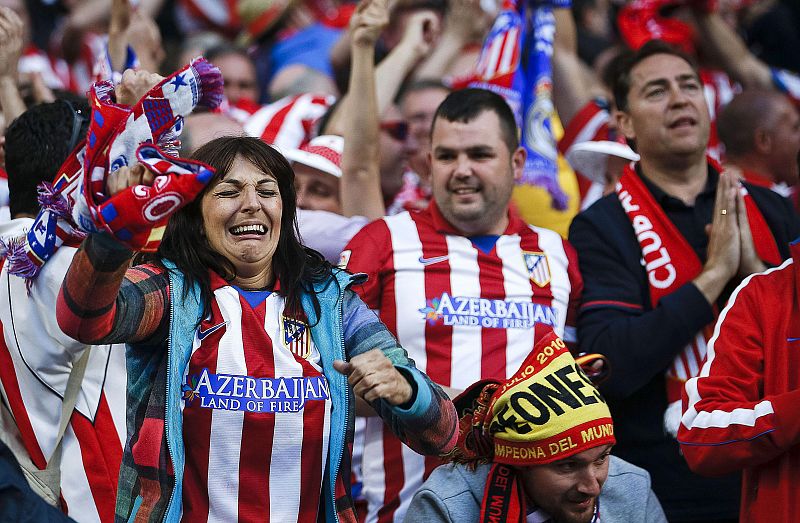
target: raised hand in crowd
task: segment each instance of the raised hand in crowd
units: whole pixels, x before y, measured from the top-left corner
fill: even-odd
[[[109,57],[114,71],[121,71],[125,67],[129,45],[135,52],[141,68],[150,71],[157,71],[165,57],[160,31],[152,18],[140,11],[132,8],[130,0],[113,0],[111,9],[108,33],[109,37],[108,46]]]
[[[349,28],[351,39],[351,45],[359,47],[365,47],[374,48],[375,44],[381,33],[388,23],[389,17],[388,0],[367,0],[359,3],[350,20]]]
[[[119,71],[123,70],[125,66],[128,44],[127,32],[131,22],[132,9],[129,0],[112,0],[109,26],[108,31],[108,53],[113,71]]]
[[[136,53],[141,68],[151,71],[158,71],[166,56],[162,43],[161,33],[154,19],[137,10],[133,13],[130,25],[128,29],[128,40]]]
[[[422,10],[411,15],[407,20],[405,30],[398,46],[406,49],[412,56],[416,56],[417,59],[422,58],[429,53],[438,39],[441,31],[440,26],[440,20],[436,13],[430,10]]]
[[[121,82],[115,87],[116,99],[117,103],[125,105],[134,105],[151,89],[164,78],[160,75],[141,69],[135,71],[128,69],[123,73]]]
[[[7,7],[0,7],[0,107],[2,107],[5,124],[0,125],[0,134],[4,130],[5,126],[25,111],[25,106],[18,88],[17,65],[22,52],[24,27],[21,19],[14,11]]]
[[[407,20],[400,41],[379,65],[376,71],[376,83],[379,114],[383,115],[396,98],[402,84],[423,59],[430,53],[439,38],[440,24],[438,15],[433,10],[421,10],[410,15]]]
[[[494,18],[499,10],[491,11],[483,9],[481,0],[453,0],[446,15],[440,37],[431,53],[419,66],[414,73],[415,78],[435,78],[440,79],[451,74],[453,68],[460,69],[457,63],[463,56],[462,52],[465,46],[470,43],[480,43],[493,22]],[[489,4],[495,3],[489,0]]]
[[[7,7],[0,7],[0,77],[14,76],[17,72],[17,64],[22,52],[24,27],[21,19],[14,11]]]
[[[374,220],[386,213],[381,192],[379,165],[379,88],[376,84],[376,74],[374,62],[375,44],[389,20],[389,0],[364,0],[358,6],[350,22],[352,63],[350,73],[348,94],[343,103],[343,110],[339,112],[344,143],[340,189],[342,212],[345,216],[364,216]]]

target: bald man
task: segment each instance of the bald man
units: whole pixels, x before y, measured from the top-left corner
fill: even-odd
[[[749,182],[772,188],[787,197],[787,188],[797,184],[800,168],[798,164],[800,152],[800,113],[783,93],[755,89],[745,91],[737,96],[722,110],[717,119],[718,135],[725,146],[726,156],[726,166],[737,168],[742,171],[743,177]]]

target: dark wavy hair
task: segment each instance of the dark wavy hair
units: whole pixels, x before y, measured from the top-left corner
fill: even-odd
[[[288,161],[275,149],[259,139],[251,137],[221,137],[207,143],[195,151],[192,158],[215,168],[216,173],[204,190],[190,203],[181,209],[171,217],[157,253],[157,259],[165,258],[171,260],[187,279],[187,290],[194,282],[199,284],[204,306],[204,317],[209,313],[212,295],[208,270],[212,270],[229,282],[235,280],[236,272],[234,265],[222,255],[212,249],[205,235],[201,204],[204,195],[229,173],[237,157],[241,157],[262,171],[274,175],[277,181],[282,201],[282,210],[280,234],[276,251],[272,259],[273,272],[280,283],[279,293],[286,298],[286,312],[294,315],[302,310],[300,296],[303,291],[313,293],[311,285],[315,282],[323,281],[332,274],[332,266],[315,250],[305,247],[300,243],[296,219],[296,194],[294,186],[294,173]],[[314,304],[319,318],[319,305],[315,298]]]

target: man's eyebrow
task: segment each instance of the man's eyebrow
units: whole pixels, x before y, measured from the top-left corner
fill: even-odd
[[[643,91],[651,87],[656,86],[667,86],[669,82],[668,78],[657,78],[647,82],[642,86],[640,90]],[[686,73],[677,76],[676,79],[679,82],[684,82],[690,80],[700,82],[700,78],[695,74],[690,73]]]
[[[494,149],[491,146],[487,145],[474,145],[476,146],[471,146],[466,148],[467,153],[486,152],[490,152]]]
[[[642,85],[639,91],[643,91],[651,87],[656,86],[667,86],[669,82],[667,78],[658,78],[651,80]]]

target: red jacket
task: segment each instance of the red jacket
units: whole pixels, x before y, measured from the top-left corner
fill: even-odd
[[[800,239],[791,244],[792,258],[776,268],[746,278],[733,294],[720,316],[708,348],[707,360],[699,376],[687,382],[683,397],[683,415],[678,437],[682,450],[691,469],[699,473],[714,475],[743,469],[741,521],[796,522],[800,509]]]

